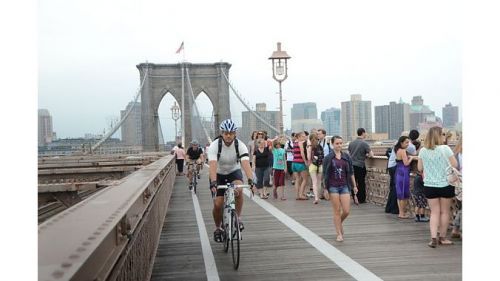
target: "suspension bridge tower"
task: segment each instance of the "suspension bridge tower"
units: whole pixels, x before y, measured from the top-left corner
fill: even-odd
[[[231,64],[224,62],[209,64],[194,64],[185,62],[176,64],[165,64],[143,63],[136,65],[140,73],[140,81],[145,81],[141,93],[141,110],[142,142],[144,151],[159,151],[158,109],[163,97],[169,92],[181,107],[181,117],[183,145],[189,144],[193,137],[193,122],[198,122],[198,120],[193,120],[193,103],[197,96],[202,92],[206,94],[212,103],[214,114],[213,124],[217,131],[218,126],[223,120],[231,117],[229,95],[229,83],[225,77],[229,77],[229,70]]]

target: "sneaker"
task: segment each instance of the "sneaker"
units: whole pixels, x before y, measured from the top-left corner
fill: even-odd
[[[219,243],[223,242],[222,236],[223,234],[223,230],[219,229],[217,229],[216,231],[215,229],[214,236],[214,241]]]
[[[200,179],[200,174],[197,174],[197,178]]]
[[[295,185],[295,181],[293,179],[291,182],[291,185]]]
[[[192,189],[193,186],[191,182],[189,185],[189,190],[193,190]]]
[[[306,196],[310,198],[314,197],[314,196],[313,192],[310,192],[310,191],[306,193]]]
[[[239,223],[240,232],[244,230],[244,225],[240,220]]]
[[[429,222],[430,219],[428,217],[422,216],[420,218],[420,222]]]

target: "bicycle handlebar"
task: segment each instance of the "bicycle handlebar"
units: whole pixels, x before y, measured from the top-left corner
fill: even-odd
[[[237,184],[232,185],[234,184],[231,184],[227,185],[219,185],[218,184],[217,189],[226,189],[230,187],[236,188],[240,187],[245,188],[250,188],[251,186],[246,184],[236,185]]]

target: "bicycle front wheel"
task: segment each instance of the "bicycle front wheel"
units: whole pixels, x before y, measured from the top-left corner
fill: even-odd
[[[225,217],[226,215],[225,211],[227,210],[223,208],[224,215],[223,216],[223,224],[222,222],[223,228],[222,240],[223,242],[223,249],[227,254],[229,247],[229,242],[230,238],[229,233],[231,230],[231,225],[228,224],[229,220],[228,221]]]
[[[232,254],[233,264],[234,269],[237,270],[239,266],[240,254],[240,235],[241,235],[239,227],[239,220],[237,214],[235,210],[232,210],[231,215],[231,247]]]
[[[193,182],[193,190],[196,195],[197,189],[197,175],[196,173],[192,173],[194,174],[192,184]]]

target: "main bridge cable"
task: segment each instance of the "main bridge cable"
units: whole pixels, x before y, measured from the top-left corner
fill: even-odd
[[[273,126],[263,118],[255,111],[254,111],[246,104],[242,98],[235,89],[232,84],[229,80],[224,71],[221,70],[222,74],[223,72],[224,77],[228,83],[233,92],[240,101],[247,109],[249,111],[257,118],[262,122],[269,127],[275,132],[279,135],[280,133],[280,131],[276,128]]]
[[[195,100],[194,95],[192,88],[192,86],[190,80],[189,70],[187,66],[185,69],[186,71],[186,75],[188,82],[188,84],[195,111],[196,119],[198,119],[199,122],[201,127],[203,130],[207,139],[208,143],[211,143],[211,139],[209,134],[201,121],[201,120],[198,108]]]
[[[99,141],[91,148],[91,152],[94,151],[100,146],[116,132],[128,117],[130,113],[135,106],[138,99],[141,94],[142,90],[146,77],[147,77],[149,68],[146,68],[146,73],[145,71],[144,77],[137,91],[137,93],[134,99],[133,104],[127,111],[126,113],[118,123],[106,134],[102,137],[100,141]]]

